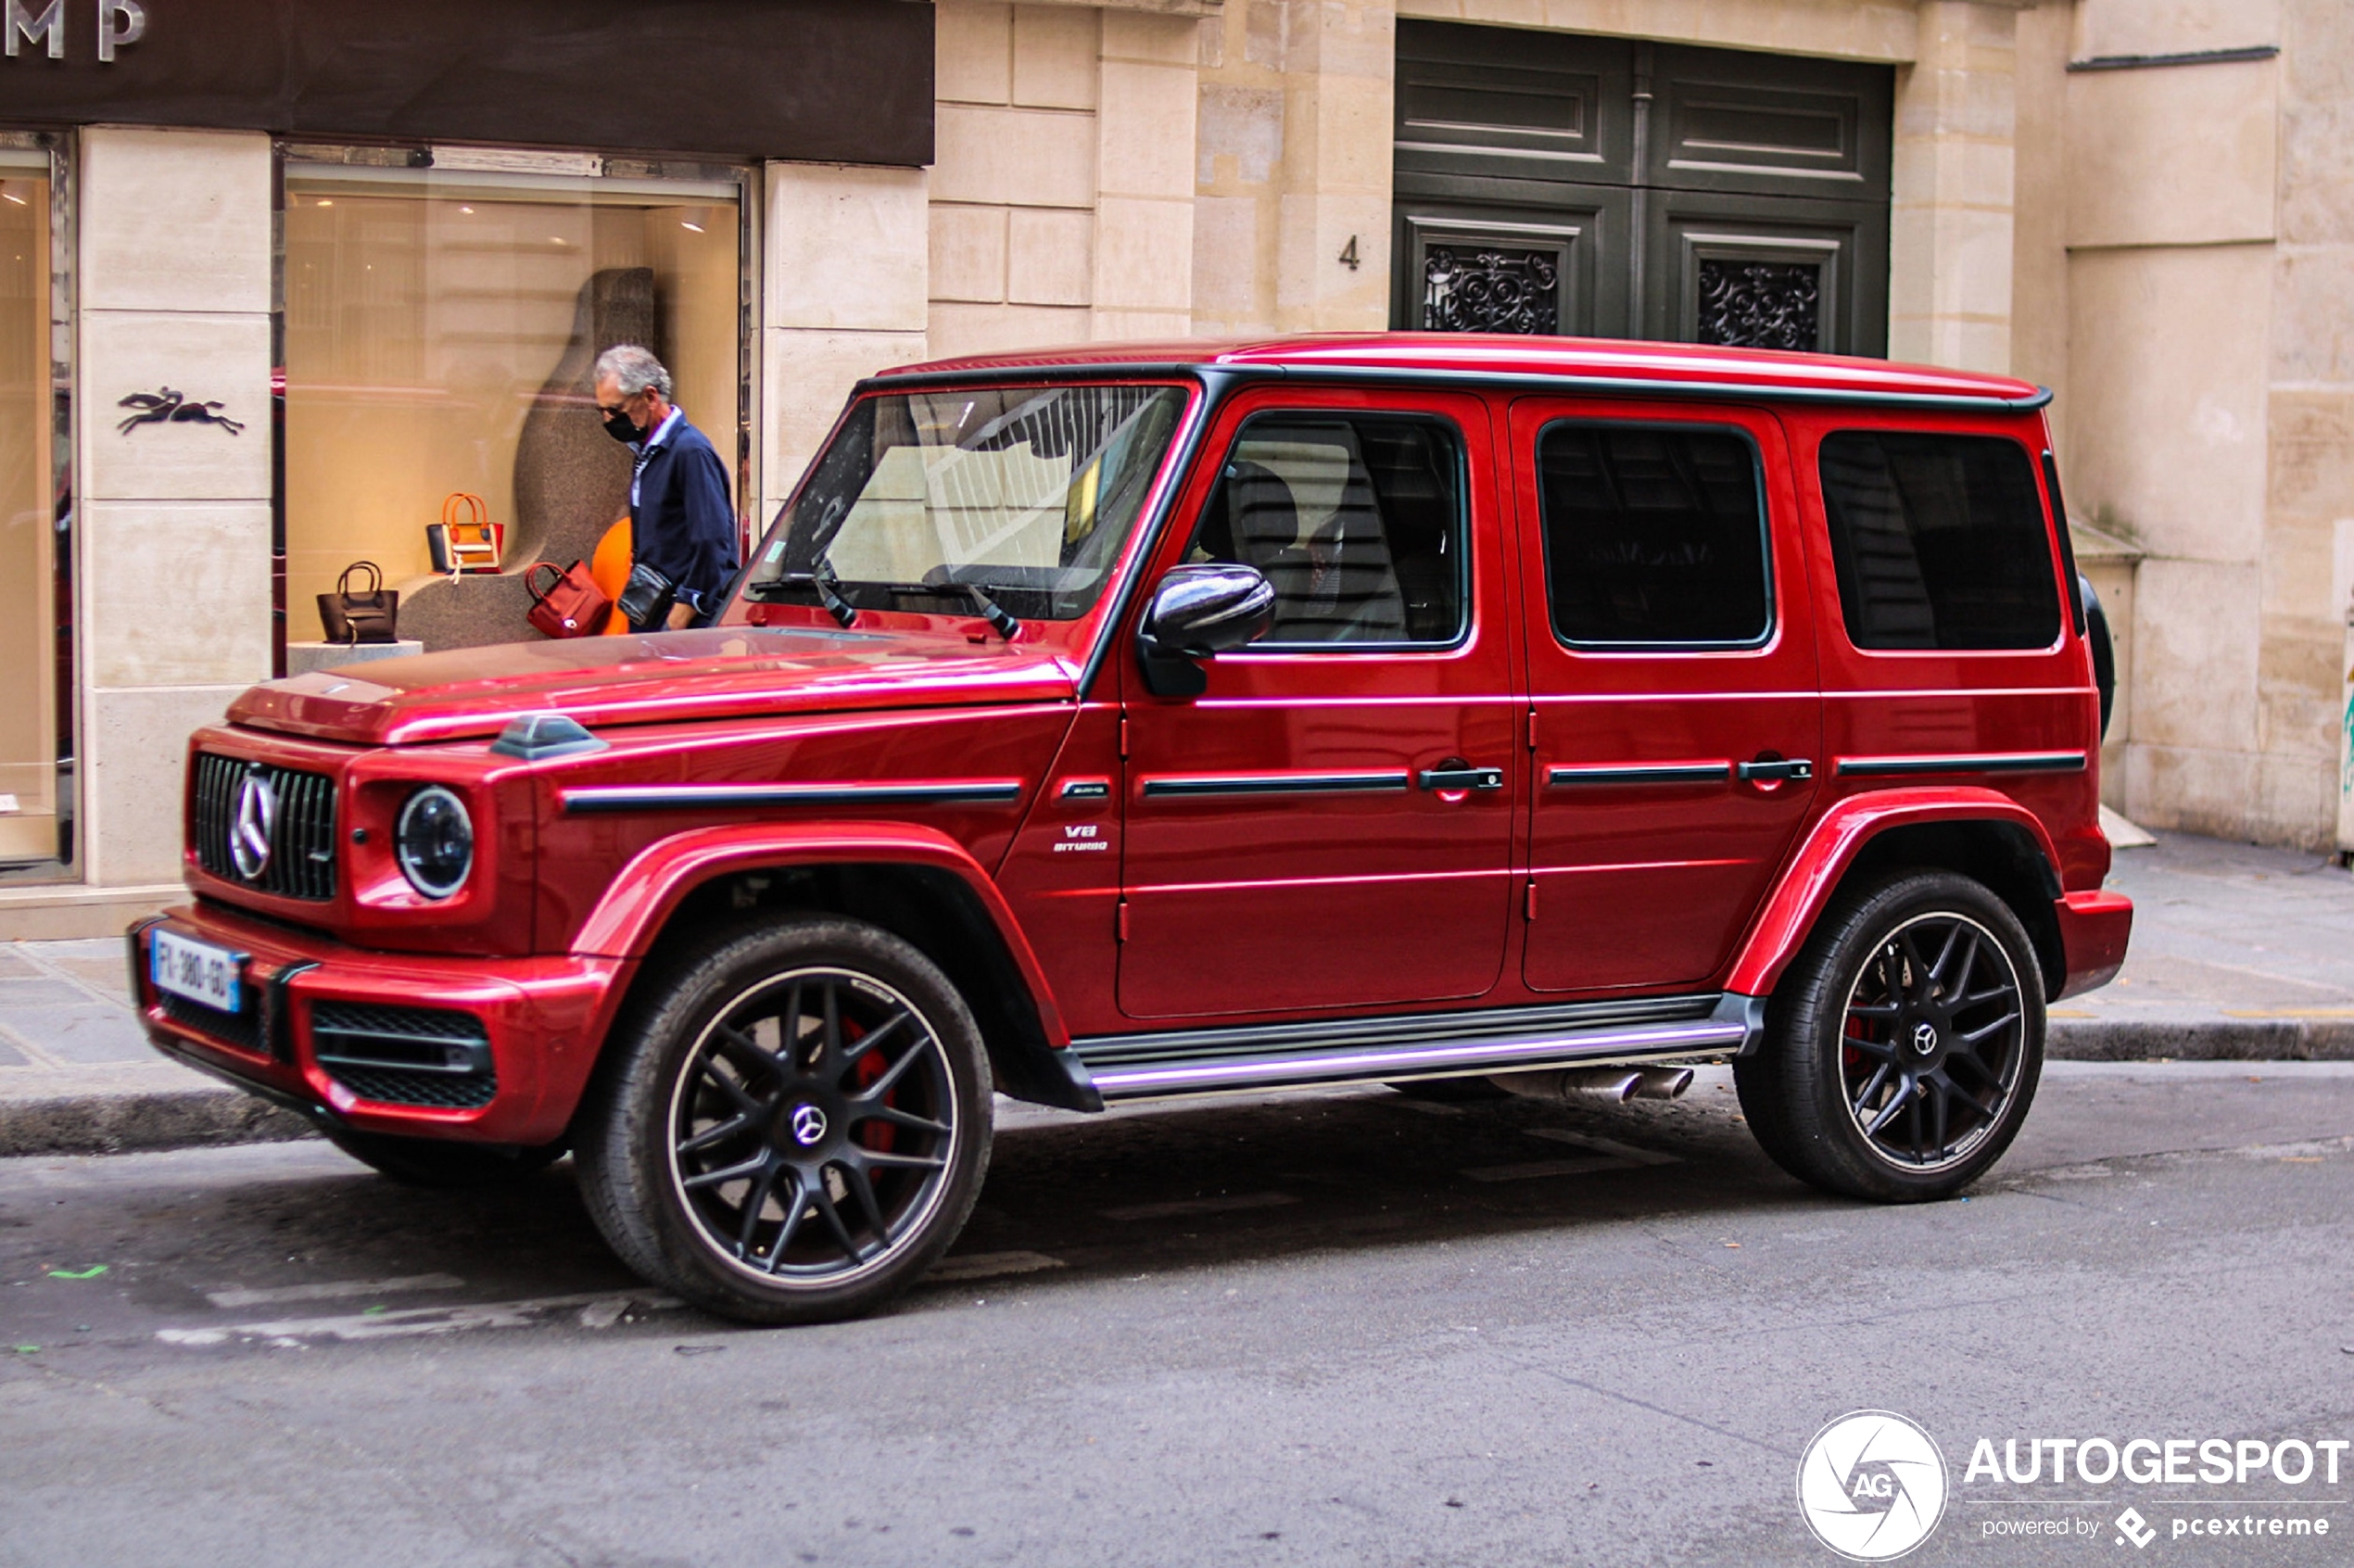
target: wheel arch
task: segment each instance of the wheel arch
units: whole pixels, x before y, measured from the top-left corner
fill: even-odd
[[[1983,790],[1889,790],[1839,802],[1804,839],[1736,959],[1726,989],[1749,995],[1769,995],[1823,914],[1845,889],[1905,867],[1933,867],[1955,871],[1984,884],[2017,915],[2034,946],[2047,999],[2059,995],[2066,983],[2067,957],[2055,905],[2062,895],[2057,854],[2041,820],[2008,796]]]
[[[800,825],[790,834],[716,828],[675,835],[640,852],[583,926],[574,951],[636,960],[631,990],[669,968],[662,958],[696,940],[694,934],[794,914],[824,913],[864,920],[904,939],[940,967],[975,1014],[1000,1089],[1017,1097],[1083,1111],[1103,1108],[1069,1054],[1069,1035],[1036,957],[998,890],[962,845],[934,830],[896,824]],[[608,1008],[605,1033],[629,1003],[625,995]]]

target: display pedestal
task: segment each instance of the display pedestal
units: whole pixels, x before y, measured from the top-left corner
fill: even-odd
[[[351,644],[317,641],[288,641],[285,646],[285,673],[291,677],[328,668],[420,654],[425,651],[422,640],[406,639],[389,642]]]

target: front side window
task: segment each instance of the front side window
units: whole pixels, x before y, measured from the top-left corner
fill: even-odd
[[[1096,604],[1130,537],[1183,415],[1187,393],[1172,386],[1085,385],[966,389],[876,396],[856,404],[760,554],[746,592],[756,599],[817,592],[816,576],[854,607],[963,613],[974,609],[973,588],[1019,619],[1077,620]]]
[[[1756,449],[1744,435],[1730,429],[1562,422],[1547,425],[1538,437],[1537,460],[1550,613],[1555,634],[1568,645],[1702,647],[1753,645],[1766,638],[1772,619],[1766,524]]]
[[[1466,537],[1461,440],[1452,427],[1428,418],[1285,413],[1256,417],[1245,425],[1230,450],[1186,556],[1189,561],[1236,563],[1259,569],[1275,588],[1274,625],[1255,649],[1282,644],[1442,645],[1459,640],[1466,629]]]
[[[1820,474],[1846,628],[1854,646],[1867,650],[1978,650],[2044,648],[2058,637],[2060,612],[2048,533],[2029,453],[2017,442],[2000,437],[1853,430],[1828,435],[1820,449]]]

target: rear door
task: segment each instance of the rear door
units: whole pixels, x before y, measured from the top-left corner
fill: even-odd
[[[1132,639],[1120,650],[1127,695],[1120,1007],[1132,1018],[1153,1018],[1393,1005],[1478,997],[1495,986],[1501,969],[1512,893],[1513,805],[1523,765],[1512,672],[1516,634],[1507,598],[1487,404],[1470,395],[1265,388],[1237,395],[1204,444],[1215,463],[1193,483],[1153,575],[1182,561],[1234,560],[1263,571],[1278,591],[1276,625],[1259,644],[1206,662],[1208,689],[1198,698],[1157,698],[1141,689]]]
[[[1530,398],[1515,402],[1511,416],[1518,575],[1525,585],[1532,766],[1525,981],[1538,992],[1700,987],[1725,964],[1784,860],[1814,801],[1821,725],[1815,637],[1784,431],[1770,411],[1746,407]]]
[[[1821,524],[1813,565],[1823,605],[1827,791],[1837,797],[1894,787],[1995,789],[2013,797],[2050,824],[2077,828],[2059,846],[2064,866],[2104,867],[2107,848],[2097,838],[2098,700],[2080,627],[2081,602],[2057,550],[2056,494],[2043,464],[2048,436],[2038,416],[1807,411],[1789,417],[1800,487]]]

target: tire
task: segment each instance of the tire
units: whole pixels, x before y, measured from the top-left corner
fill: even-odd
[[[2043,978],[2031,942],[2014,912],[1981,884],[1951,872],[1903,873],[1843,895],[1826,914],[1773,994],[1764,1051],[1734,1064],[1740,1104],[1761,1148],[1792,1176],[1836,1194],[1882,1202],[1932,1201],[1951,1196],[1982,1175],[2008,1149],[2031,1105],[2043,1060],[2045,1024]]]
[[[596,1224],[622,1260],[645,1278],[716,1314],[765,1325],[827,1321],[864,1314],[912,1283],[952,1244],[969,1214],[985,1175],[991,1139],[991,1076],[978,1025],[951,981],[916,947],[875,926],[839,917],[801,917],[740,930],[654,981],[613,1039],[575,1148],[584,1198]]]
[[[340,1129],[327,1132],[328,1140],[343,1152],[401,1184],[428,1189],[455,1190],[496,1186],[516,1182],[550,1166],[563,1156],[567,1146],[561,1142],[537,1148],[514,1149],[463,1143],[361,1132]]]

